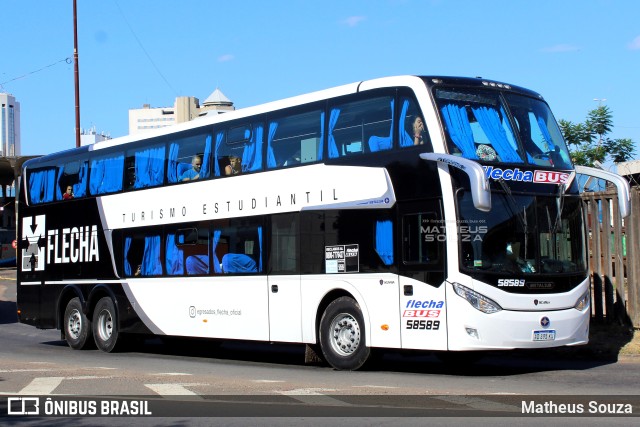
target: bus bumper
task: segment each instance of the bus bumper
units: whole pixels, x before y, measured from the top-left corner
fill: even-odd
[[[491,314],[481,312],[471,306],[461,298],[454,297],[450,302],[448,311],[463,314],[448,318],[448,336],[449,350],[455,351],[540,348],[579,345],[588,343],[590,315],[590,310],[579,311],[573,308],[560,310],[540,311],[514,311],[504,310]],[[453,311],[451,305],[457,305]]]

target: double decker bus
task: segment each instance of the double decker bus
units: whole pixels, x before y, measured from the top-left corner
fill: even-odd
[[[359,82],[244,109],[204,117],[143,135],[131,135],[27,161],[23,167],[18,196],[18,270],[17,305],[19,321],[41,328],[58,328],[72,349],[94,346],[109,353],[134,334],[306,344],[336,369],[353,370],[362,367],[374,349],[405,349],[444,352],[570,346],[589,341],[590,295],[584,215],[575,173],[592,174],[617,185],[622,216],[629,211],[628,184],[618,176],[604,171],[575,167],[547,103],[539,94],[517,86],[476,78],[398,76]]]

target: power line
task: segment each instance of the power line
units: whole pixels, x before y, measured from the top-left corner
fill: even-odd
[[[147,51],[142,44],[140,40],[127,20],[122,10],[119,5],[117,0],[114,0],[114,4],[115,3],[123,19],[126,24],[142,50],[147,57],[150,62],[160,76],[175,95],[178,96],[177,92],[168,81],[157,66]]]
[[[39,69],[32,71],[18,77],[13,78],[4,82],[0,83],[0,86],[21,79],[25,78],[33,74],[37,73],[46,69],[54,66],[62,62],[66,62],[68,64],[72,64],[72,60],[71,56],[66,58],[62,59],[51,64],[43,67]]]

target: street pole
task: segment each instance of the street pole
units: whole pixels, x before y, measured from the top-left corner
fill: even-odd
[[[80,110],[79,87],[79,77],[78,54],[78,47],[77,24],[77,0],[73,0],[73,13],[74,35],[74,70],[75,92],[75,121],[76,147],[80,147],[81,143],[80,132]]]

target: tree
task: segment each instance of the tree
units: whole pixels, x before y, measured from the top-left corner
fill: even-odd
[[[612,113],[606,105],[602,105],[590,111],[584,123],[574,123],[564,120],[558,122],[570,152],[572,160],[577,165],[594,166],[596,161],[602,163],[608,160],[618,163],[630,160],[634,154],[634,143],[630,138],[616,139],[607,138],[613,127]]]

